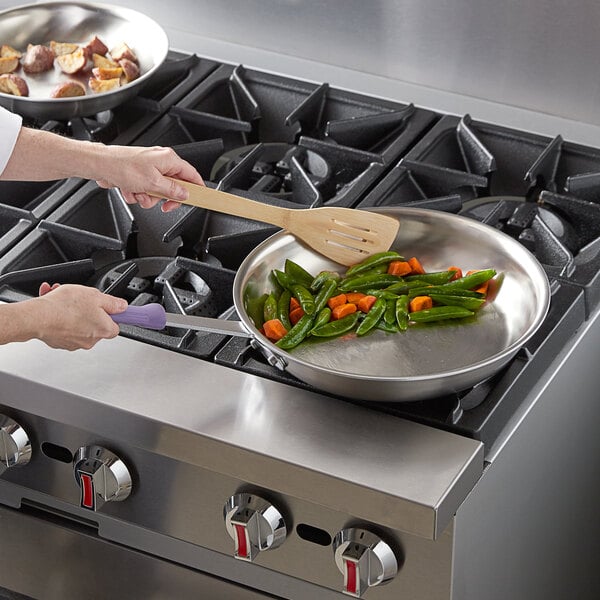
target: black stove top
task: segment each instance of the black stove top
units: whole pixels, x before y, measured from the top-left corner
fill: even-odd
[[[294,208],[334,205],[350,207],[416,206],[458,213],[499,228],[525,245],[539,258],[551,281],[552,297],[549,315],[536,334],[502,372],[467,391],[427,401],[400,404],[370,403],[372,407],[491,443],[560,350],[600,302],[600,150],[567,143],[558,135],[553,139],[454,116],[438,114],[407,104],[367,97],[321,85],[170,52],[165,69],[149,82],[141,96],[114,110],[107,119],[114,123],[109,143],[171,146],[198,169],[208,185],[267,203]],[[34,296],[41,281],[82,283],[125,298],[133,305],[160,302],[171,312],[237,319],[232,303],[232,287],[236,269],[250,250],[276,230],[270,226],[186,206],[168,214],[126,205],[117,190],[102,190],[92,182],[72,180],[42,184],[10,183],[0,189],[0,293],[0,300],[15,301]],[[271,366],[247,339],[171,328],[157,332],[122,325],[123,335],[253,374],[309,389],[307,385]],[[64,135],[81,135],[81,126],[62,123]]]

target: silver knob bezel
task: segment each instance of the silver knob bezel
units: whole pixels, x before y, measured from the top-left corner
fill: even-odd
[[[239,559],[252,562],[260,552],[278,548],[285,540],[287,536],[287,527],[282,513],[272,504],[260,496],[249,493],[239,493],[230,497],[225,504],[223,514],[227,532],[232,539],[236,541],[235,523],[242,524],[246,527],[250,547],[246,556],[241,556],[234,552],[234,556]]]
[[[360,597],[370,587],[386,584],[398,574],[399,564],[396,555],[390,546],[377,535],[365,529],[359,528],[347,528],[338,532],[334,538],[333,543],[334,560],[339,571],[345,575],[344,561],[349,558],[362,565],[356,587],[356,593],[350,594],[343,589],[343,593],[355,597]]]
[[[123,461],[111,451],[101,446],[94,445],[78,448],[73,464],[74,477],[78,486],[82,485],[80,478],[82,472],[90,475],[94,482],[94,495],[103,502],[122,501],[130,496],[132,489],[132,478],[129,470]],[[94,503],[94,511],[98,508]]]
[[[30,462],[32,454],[32,446],[27,433],[15,420],[3,414],[0,414],[0,473],[10,468],[18,466],[24,466]]]

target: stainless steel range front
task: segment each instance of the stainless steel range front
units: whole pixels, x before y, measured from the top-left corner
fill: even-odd
[[[597,598],[600,525],[595,505],[599,486],[595,475],[600,454],[597,349],[600,342],[600,150],[564,141],[561,130],[548,137],[419,107],[404,99],[390,100],[173,51],[141,96],[108,113],[68,123],[28,123],[69,135],[137,145],[170,145],[197,167],[207,184],[267,203],[293,208],[333,205],[355,208],[408,205],[459,213],[499,228],[534,251],[552,283],[551,310],[538,332],[499,374],[462,392],[412,403],[359,401],[323,394],[273,366],[248,340],[173,328],[157,332],[122,325],[122,335],[87,352],[64,353],[35,342],[0,347],[0,532],[2,593],[51,600],[122,598],[158,599],[217,598],[335,599],[346,596],[376,599],[463,600]],[[82,283],[124,297],[133,305],[161,302],[168,311],[236,320],[231,294],[235,272],[248,252],[275,231],[258,223],[188,207],[167,214],[127,206],[116,191],[101,190],[92,182],[70,180],[34,185],[0,183],[0,301],[13,302],[32,297],[42,281]]]

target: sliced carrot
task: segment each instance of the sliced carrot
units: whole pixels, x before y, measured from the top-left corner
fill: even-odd
[[[487,295],[489,283],[489,280],[488,280],[473,290],[473,291]],[[467,271],[466,275],[469,275],[477,272],[480,270],[471,270]]]
[[[289,314],[290,322],[294,325],[299,321],[301,317],[305,314],[303,309],[299,306],[298,307],[292,310]]]
[[[265,336],[272,341],[277,341],[284,337],[287,333],[286,329],[279,319],[272,319],[265,322],[263,326]]]
[[[370,295],[365,295],[357,304],[359,310],[364,313],[368,313],[373,305],[377,299],[377,297]]]
[[[487,295],[489,283],[489,279],[488,281],[486,281],[477,288],[474,291]]]
[[[332,309],[332,320],[338,320],[357,311],[357,305],[350,303],[346,303],[337,306]]]
[[[427,296],[416,296],[410,301],[409,306],[409,312],[416,312],[432,308],[433,304],[431,297]]]
[[[415,257],[411,257],[408,261],[408,262],[411,267],[411,273],[414,274],[423,274],[426,272],[425,271],[418,259]]]
[[[296,298],[292,296],[290,299],[289,310],[290,312],[294,310],[295,309],[300,307],[300,303],[299,302]]]
[[[343,305],[347,303],[347,299],[346,294],[342,293],[342,294],[337,295],[330,298],[327,302],[327,304],[332,311],[338,306],[339,306]]]
[[[412,267],[409,262],[405,261],[391,261],[388,266],[387,273],[392,275],[399,276],[403,276],[408,274],[412,272]]]
[[[449,281],[453,281],[462,277],[463,276],[462,271],[459,267],[453,266],[452,266],[448,268],[448,271],[453,271],[454,273],[453,277]]]
[[[358,304],[361,299],[367,296],[365,294],[361,292],[348,292],[350,293],[346,293],[346,299],[347,303]]]

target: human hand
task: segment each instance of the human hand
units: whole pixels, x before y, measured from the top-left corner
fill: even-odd
[[[102,174],[97,180],[98,185],[103,188],[119,187],[127,204],[138,204],[144,208],[152,208],[163,198],[186,199],[188,194],[184,187],[177,184],[170,177],[184,180],[204,186],[202,178],[193,166],[179,157],[173,149],[164,147],[146,147],[106,146],[103,149],[105,161],[99,161]],[[165,201],[161,206],[162,212],[168,212],[177,208],[180,203],[173,201]]]
[[[116,337],[120,331],[118,326],[109,315],[123,312],[127,307],[127,301],[104,293],[92,287],[69,284],[62,285],[42,283],[39,289],[40,297],[31,301],[35,310],[31,317],[37,321],[37,332],[36,337],[51,347],[68,350],[89,349],[102,339],[110,339]]]

